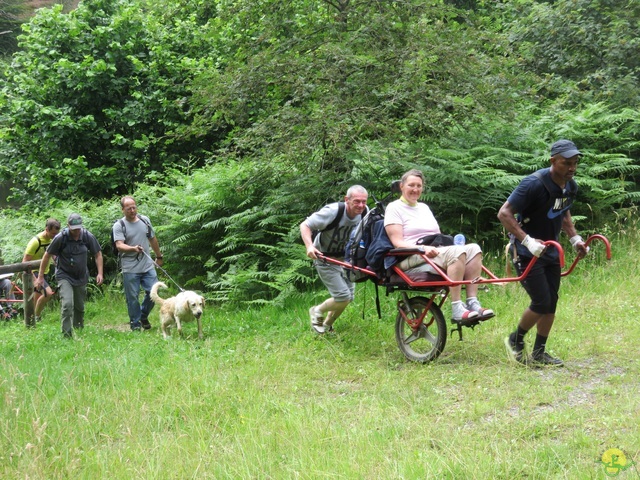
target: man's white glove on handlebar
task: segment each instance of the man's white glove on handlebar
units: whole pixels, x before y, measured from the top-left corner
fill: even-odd
[[[579,235],[576,235],[570,238],[570,242],[573,248],[577,250],[577,244],[583,242],[583,238]]]
[[[580,243],[584,243],[583,239],[580,235],[576,235],[570,238],[570,242],[574,250],[578,251],[578,246]],[[589,251],[589,247],[587,247],[586,249],[587,253]]]
[[[544,251],[546,247],[545,245],[541,243],[527,235],[521,243],[536,257],[540,257]]]

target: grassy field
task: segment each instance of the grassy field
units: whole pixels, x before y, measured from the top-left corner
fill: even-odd
[[[547,348],[566,362],[565,368],[532,370],[509,363],[502,343],[528,301],[519,285],[493,286],[481,295],[484,304],[497,311],[497,317],[473,330],[466,330],[463,343],[452,336],[439,360],[425,365],[407,362],[394,343],[395,295],[382,298],[383,319],[376,316],[372,284],[359,285],[357,299],[336,325],[336,335],[317,336],[309,330],[308,307],[324,298],[323,292],[305,296],[286,308],[244,309],[209,308],[205,315],[205,341],[198,341],[195,324],[185,325],[185,339],[163,340],[157,325],[157,310],[151,318],[154,328],[141,334],[127,331],[124,298],[113,294],[93,299],[87,308],[86,328],[71,341],[61,339],[58,311],[52,307],[37,328],[28,331],[20,321],[0,324],[0,479],[185,479],[189,478],[236,479],[470,479],[599,479],[618,472],[618,478],[639,478],[640,438],[639,356],[640,330],[635,312],[640,309],[637,287],[640,269],[634,242],[615,244],[613,261],[603,260],[602,247],[563,281],[558,317]],[[626,456],[626,470],[607,471],[601,460],[609,449],[620,449]],[[501,271],[500,258],[486,260]]]

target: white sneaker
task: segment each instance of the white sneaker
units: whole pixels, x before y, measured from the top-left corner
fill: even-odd
[[[311,325],[312,329],[317,333],[321,334],[325,333],[325,326],[323,325],[324,319],[321,313],[317,310],[316,306],[312,306],[309,310]]]

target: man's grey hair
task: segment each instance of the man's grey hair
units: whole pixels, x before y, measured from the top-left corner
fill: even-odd
[[[347,190],[346,197],[351,198],[353,194],[359,193],[368,195],[367,191],[363,186],[359,185],[353,185]]]

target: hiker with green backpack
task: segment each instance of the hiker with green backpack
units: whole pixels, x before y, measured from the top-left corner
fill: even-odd
[[[60,232],[61,226],[60,221],[54,218],[49,218],[46,222],[44,230],[33,237],[29,242],[25,250],[22,263],[42,259],[47,248],[55,236]],[[49,264],[44,271],[44,280],[42,288],[34,291],[34,299],[35,303],[34,318],[36,322],[40,321],[41,314],[46,304],[53,296],[54,292],[50,285],[49,270]],[[34,283],[38,275],[38,269],[33,270]]]
[[[323,283],[327,288],[331,296],[319,305],[311,307],[309,311],[312,329],[319,334],[332,331],[334,323],[354,297],[355,286],[341,266],[322,261],[317,258],[319,254],[338,259],[343,259],[345,254],[345,248],[353,228],[359,224],[367,208],[368,193],[365,188],[359,185],[354,185],[349,188],[343,202],[337,202],[329,204],[311,215],[300,224],[301,236],[306,248],[307,256],[314,260],[314,265]]]

